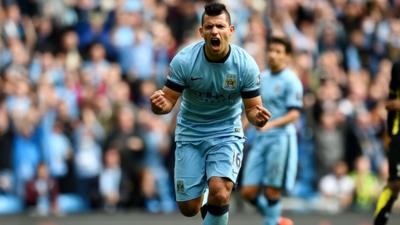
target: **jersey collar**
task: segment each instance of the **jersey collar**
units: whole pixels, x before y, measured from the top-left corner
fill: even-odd
[[[225,57],[219,60],[215,61],[208,58],[205,51],[205,43],[203,46],[203,52],[205,57],[208,62],[213,63],[223,63],[227,60],[230,55],[231,51],[231,47],[229,44],[229,50]]]

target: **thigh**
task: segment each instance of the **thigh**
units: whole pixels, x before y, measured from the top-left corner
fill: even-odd
[[[265,168],[263,180],[263,185],[283,189],[289,189],[293,186],[295,179],[297,167],[297,149],[296,140],[294,136],[288,135],[278,135],[280,136],[268,137],[272,140],[267,148],[265,156],[266,165]]]
[[[203,149],[202,151],[203,145],[200,143],[186,143],[178,142],[176,146],[175,155],[175,192],[177,201],[186,201],[191,200],[197,198],[201,196],[207,183],[206,184],[205,167],[205,157]]]
[[[207,181],[212,177],[220,177],[227,178],[236,184],[237,177],[240,170],[242,164],[243,154],[244,139],[226,140],[221,139],[209,142],[210,147],[207,151],[206,156],[206,167]]]
[[[269,145],[268,140],[262,137],[258,137],[255,141],[250,149],[245,162],[244,165],[242,177],[242,186],[258,186],[262,184],[262,179],[264,175],[266,164],[266,159],[265,155],[266,149]]]

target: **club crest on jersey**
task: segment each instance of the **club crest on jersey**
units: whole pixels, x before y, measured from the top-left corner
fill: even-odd
[[[223,89],[231,90],[236,89],[237,85],[237,77],[236,75],[228,74],[229,75],[225,75],[223,87],[225,88]]]

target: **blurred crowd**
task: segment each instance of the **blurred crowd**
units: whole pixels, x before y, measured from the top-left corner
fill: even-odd
[[[137,208],[154,213],[168,213],[176,210],[173,188],[174,145],[173,138],[175,113],[158,117],[150,111],[149,96],[163,85],[170,60],[180,48],[200,38],[197,31],[205,1],[191,0],[1,0],[0,12],[0,214],[17,213],[28,211],[42,215],[104,210],[108,212]],[[347,210],[370,211],[388,175],[387,161],[385,153],[387,145],[385,99],[387,95],[392,62],[400,57],[400,0],[239,0],[225,1],[231,13],[235,32],[233,43],[242,46],[255,58],[261,70],[266,69],[266,52],[267,36],[282,35],[289,37],[294,47],[292,66],[303,82],[305,93],[303,114],[297,125],[299,144],[299,174],[295,189],[287,196],[312,202],[309,206],[332,212]],[[246,131],[248,139],[247,147],[253,144],[254,127]]]

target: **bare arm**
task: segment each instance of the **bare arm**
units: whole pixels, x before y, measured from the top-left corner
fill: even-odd
[[[288,113],[281,117],[269,122],[267,125],[260,129],[260,130],[265,131],[274,127],[280,127],[286,125],[295,121],[300,117],[300,110],[296,109],[292,109],[288,111]]]
[[[154,92],[152,96],[150,97],[152,110],[155,114],[166,114],[170,112],[172,110],[181,94],[180,92],[177,92],[169,88],[164,86],[163,90],[158,90]]]
[[[400,100],[396,99],[394,100],[390,100],[386,101],[386,109],[390,111],[400,111]]]
[[[263,127],[268,121],[271,117],[271,115],[269,111],[262,105],[262,101],[260,96],[255,97],[242,99],[245,107],[246,116],[249,122],[255,126],[259,127]]]

